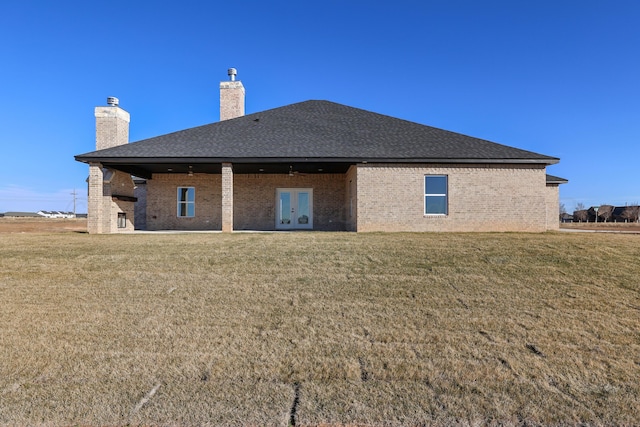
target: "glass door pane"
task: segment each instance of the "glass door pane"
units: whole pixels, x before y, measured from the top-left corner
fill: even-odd
[[[296,214],[297,220],[297,224],[301,225],[305,225],[309,224],[310,215],[309,204],[309,193],[305,191],[298,191],[297,194],[297,206],[298,206]]]
[[[313,229],[313,190],[308,188],[301,189],[291,188],[278,188],[276,191],[276,217],[275,225],[276,229]]]
[[[279,193],[279,221],[278,221],[280,225],[286,226],[291,224],[291,193],[283,191]]]

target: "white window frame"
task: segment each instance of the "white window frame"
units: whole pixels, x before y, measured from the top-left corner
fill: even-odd
[[[424,216],[440,216],[440,217],[448,215],[448,203],[449,199],[448,192],[449,194],[448,183],[448,175],[442,174],[425,174],[424,177],[424,187],[423,210]],[[427,177],[440,177],[445,179],[445,193],[429,193],[427,186]],[[427,213],[427,197],[444,197],[444,213]]]
[[[176,214],[178,218],[191,218],[195,217],[195,187],[191,186],[183,186],[177,188],[177,209]],[[181,200],[181,194],[183,189],[187,189],[187,200]],[[189,189],[193,191],[193,200],[188,200]],[[185,215],[180,215],[181,211],[181,206],[184,206]],[[189,208],[190,204],[192,207],[192,215],[189,215]]]
[[[276,188],[276,220],[275,229],[313,229],[313,188]],[[291,212],[292,216],[290,222],[285,224],[279,222],[282,215],[281,193],[290,193],[291,197],[290,202],[293,208]],[[308,214],[307,222],[303,223],[299,223],[297,216],[299,214],[298,210],[298,198],[300,193],[308,193],[308,206],[309,210]]]
[[[119,212],[117,214],[117,228],[121,229],[127,227],[127,223],[126,214],[127,213]]]

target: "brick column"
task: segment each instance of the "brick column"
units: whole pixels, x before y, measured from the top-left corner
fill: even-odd
[[[103,185],[104,177],[102,165],[101,163],[90,163],[89,168],[88,199],[88,220],[87,229],[90,234],[98,234],[103,233],[104,212],[103,191]]]
[[[233,169],[231,163],[222,163],[222,232],[233,232]]]

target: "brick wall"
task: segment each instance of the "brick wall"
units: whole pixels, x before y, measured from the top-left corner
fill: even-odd
[[[133,231],[134,203],[121,200],[113,200],[114,195],[133,197],[134,193],[133,181],[130,175],[122,172],[104,169],[100,163],[91,163],[89,169],[88,206],[88,230],[89,234],[112,233]],[[126,227],[118,229],[118,213],[126,213]]]
[[[233,216],[234,230],[275,230],[276,188],[313,188],[313,221],[315,230],[398,231],[523,231],[538,232],[557,228],[558,192],[557,187],[547,187],[545,181],[545,167],[533,165],[400,165],[362,164],[350,168],[346,174],[273,175],[267,174],[233,175]],[[152,230],[170,229],[197,230],[220,230],[222,226],[222,175],[196,174],[192,177],[174,174],[161,174],[148,181],[147,212],[147,229]],[[424,177],[427,173],[448,175],[448,216],[424,216]],[[177,218],[177,190],[179,186],[196,188],[195,218]]]
[[[88,232],[92,234],[99,233],[113,233],[133,230],[134,207],[132,202],[118,201],[112,200],[112,195],[133,196],[133,182],[130,175],[124,173],[104,169],[100,163],[90,163],[88,194]],[[130,117],[128,112],[116,106],[95,107],[96,129],[96,149],[99,150],[127,144],[129,136],[129,125]],[[118,228],[118,213],[125,213],[127,217],[126,227]]]
[[[220,83],[220,121],[226,120],[242,116],[245,114],[245,89],[240,81],[225,81]]]
[[[345,176],[341,174],[320,174],[291,176],[287,175],[257,174],[244,175],[234,174],[233,179],[233,218],[234,230],[275,230],[276,188],[313,188],[313,218],[315,230],[345,230]],[[196,174],[192,177],[175,174],[155,174],[152,179],[147,181],[147,230],[175,229],[180,230],[222,230],[222,175]],[[177,187],[195,187],[195,218],[177,218]]]
[[[134,197],[134,184],[130,174],[118,171],[114,171],[109,183],[104,185],[109,187],[105,194],[105,212],[107,212],[106,218],[108,222],[104,227],[105,232],[107,230],[112,233],[125,232],[129,232],[134,230],[134,221],[135,215],[134,202],[119,200],[114,200],[112,196],[119,196]],[[126,216],[126,227],[122,228],[118,228],[118,214],[123,212]],[[108,197],[106,193],[111,194]]]
[[[195,174],[191,177],[185,174],[154,174],[152,178],[147,181],[147,230],[221,230],[221,203],[222,195],[221,174]],[[177,216],[177,187],[195,187],[195,217],[187,218]]]
[[[546,202],[547,210],[546,214],[547,218],[547,230],[559,230],[559,184],[547,184],[546,189]]]
[[[234,230],[234,181],[233,168],[231,163],[222,163],[221,175],[222,183],[222,201],[221,199],[222,207],[222,232],[230,232]]]
[[[128,112],[116,106],[104,106],[95,108],[94,112],[96,120],[96,149],[99,150],[125,144],[129,142],[129,128],[130,116]]]
[[[139,180],[136,182],[134,182],[135,186],[134,191],[134,195],[137,199],[134,205],[134,219],[135,229],[140,230],[147,230],[146,222],[146,218],[147,188],[146,180]]]
[[[234,230],[274,230],[276,214],[276,188],[313,188],[313,230],[345,230],[345,188],[344,184],[345,176],[341,174],[318,174],[300,175],[251,174],[247,175],[234,175]]]
[[[101,163],[91,163],[89,166],[88,193],[88,218],[87,229],[90,234],[99,234],[103,232],[103,190],[104,184],[103,169]]]
[[[526,165],[399,165],[365,164],[357,167],[358,206],[357,211],[357,231],[523,231],[538,232],[547,230],[547,201],[551,197],[546,189],[545,166]],[[448,175],[448,216],[424,216],[424,177],[427,173]]]
[[[357,207],[358,193],[357,170],[357,166],[351,166],[346,174],[345,181],[345,229],[348,231],[357,231],[357,216],[358,212]]]

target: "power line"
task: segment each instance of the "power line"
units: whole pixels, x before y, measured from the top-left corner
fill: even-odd
[[[73,191],[71,194],[73,197],[73,209],[74,217],[76,214],[76,199],[77,193],[75,187]]]

